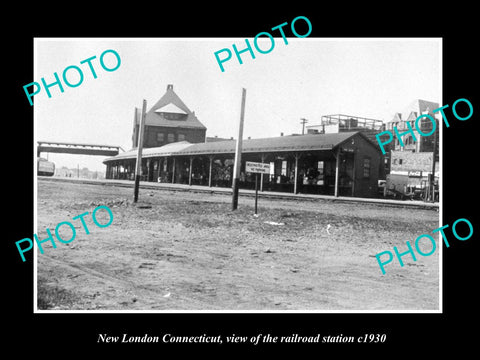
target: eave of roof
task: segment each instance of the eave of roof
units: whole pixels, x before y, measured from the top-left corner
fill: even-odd
[[[160,114],[151,114],[146,117],[145,121],[145,125],[148,126],[169,127],[176,128],[206,129],[206,127],[197,120],[199,119],[191,119],[192,115],[188,115],[186,120],[167,120],[163,118]]]
[[[192,145],[190,142],[182,141],[168,144],[160,147],[144,148],[142,150],[142,158],[148,158],[160,156],[170,156],[175,155],[178,151],[183,149]],[[105,159],[104,162],[116,160],[136,158],[138,152],[138,148],[134,148],[110,158]]]

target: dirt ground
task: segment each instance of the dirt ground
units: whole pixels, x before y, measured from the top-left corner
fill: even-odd
[[[75,225],[77,236],[70,244],[57,243],[57,249],[44,242],[44,254],[37,253],[38,309],[73,310],[382,310],[439,310],[439,250],[429,257],[418,256],[415,263],[408,254],[404,258],[405,266],[401,267],[396,259],[386,266],[386,274],[382,275],[375,256],[378,252],[393,251],[393,245],[405,252],[407,239],[412,243],[420,234],[428,234],[439,225],[439,211],[389,207],[378,205],[316,201],[259,199],[259,217],[253,215],[254,198],[240,197],[238,211],[231,212],[231,196],[212,194],[140,189],[140,206],[132,204],[133,189],[110,186],[47,181],[38,179],[37,232],[40,239],[47,238],[46,227],[54,233],[55,226],[62,221],[70,221]],[[91,216],[92,211],[99,205],[108,205],[114,216],[112,224],[105,228],[96,227]],[[72,218],[87,211],[89,215],[84,218],[90,234],[86,234],[80,221]],[[100,223],[108,223],[108,214],[100,210],[96,216]],[[60,235],[67,239],[71,238],[71,229],[62,225]]]

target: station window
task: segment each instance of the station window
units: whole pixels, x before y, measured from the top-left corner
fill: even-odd
[[[324,161],[318,161],[317,166],[318,172],[321,174],[323,174],[324,170]]]
[[[370,177],[371,159],[366,157],[363,161],[363,176],[364,178],[368,178]]]
[[[171,133],[169,133],[168,136],[168,143],[175,142],[175,134]]]
[[[157,133],[157,142],[160,142],[161,143],[165,141],[165,138],[164,133],[159,133],[161,132]]]
[[[178,141],[184,141],[185,139],[185,134],[183,134],[179,133],[178,136]]]
[[[275,172],[275,162],[270,162],[270,176],[274,176]]]
[[[283,161],[282,162],[281,175],[283,176],[287,176],[287,161],[285,160]]]
[[[317,185],[324,185],[324,161],[318,161],[317,166],[318,172],[317,181]]]

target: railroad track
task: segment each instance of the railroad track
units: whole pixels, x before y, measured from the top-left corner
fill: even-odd
[[[295,194],[263,191],[258,193],[258,198],[264,198],[285,200],[316,201],[320,201],[346,203],[362,203],[390,207],[416,208],[420,209],[439,210],[439,203],[429,203],[421,201],[405,201],[389,199],[365,198],[341,197],[337,197],[326,195],[302,194]],[[190,192],[214,194],[225,195],[232,195],[232,189],[228,188],[206,187],[206,186],[160,183],[144,182],[140,182],[140,188],[143,189],[165,191],[171,191]],[[108,180],[82,179],[38,176],[37,179],[41,181],[65,182],[95,185],[134,188],[134,182],[126,180]],[[256,193],[252,190],[240,189],[240,196],[249,197],[254,197]]]

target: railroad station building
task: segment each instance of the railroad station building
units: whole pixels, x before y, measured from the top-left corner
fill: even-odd
[[[295,193],[308,193],[340,196],[375,197],[378,192],[378,179],[385,178],[383,156],[378,145],[361,131],[345,131],[347,132],[315,133],[255,139],[243,139],[239,188],[255,188],[255,174],[245,173],[245,161],[270,163],[270,174],[260,174],[260,191],[279,191]],[[235,139],[206,138],[206,129],[183,103],[173,91],[173,86],[169,85],[166,94],[146,113],[145,146],[142,152],[142,181],[198,185],[209,187],[231,187],[236,143]],[[133,147],[130,151],[105,159],[107,179],[125,179],[134,180],[137,151],[135,140],[137,138],[139,113],[136,109],[135,114],[133,136]]]

